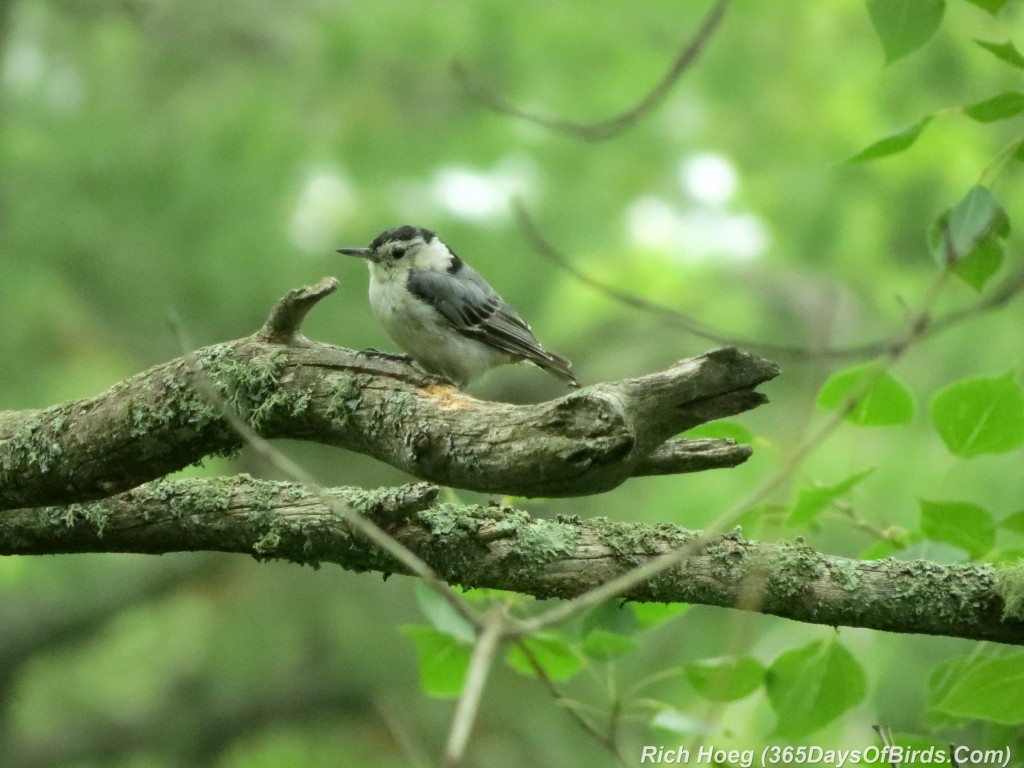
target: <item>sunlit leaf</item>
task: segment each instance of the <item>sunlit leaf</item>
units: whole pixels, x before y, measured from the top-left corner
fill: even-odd
[[[929,678],[929,713],[937,713],[958,718],[979,719],[1015,726],[1024,721],[1024,696],[1020,695],[1024,687],[1024,651],[1015,650],[997,655],[991,653],[970,655],[945,662],[935,668]]]
[[[795,739],[803,737],[830,723],[862,700],[866,691],[865,675],[860,665],[838,640],[829,638],[787,652],[778,657],[768,670],[765,677],[765,687],[772,707],[779,719],[774,735],[784,739]]]
[[[1024,56],[1016,48],[1012,42],[997,43],[975,39],[975,43],[991,53],[1001,60],[1015,67],[1024,69]]]
[[[966,0],[969,2],[984,10],[994,16],[998,14],[1001,9],[1005,6],[1008,0]]]
[[[916,407],[913,395],[900,381],[887,371],[879,371],[876,364],[870,363],[852,367],[834,374],[826,381],[818,395],[818,404],[827,409],[833,410],[839,408],[855,393],[862,393],[857,403],[844,419],[861,426],[884,426],[910,423],[914,418]]]
[[[417,603],[421,611],[434,628],[468,644],[473,644],[475,640],[475,634],[471,625],[436,591],[422,581],[417,581],[414,591]]]
[[[570,679],[583,669],[585,660],[581,653],[574,648],[561,636],[551,633],[540,635],[535,635],[524,638],[523,642],[530,651],[538,664],[551,679],[559,681]],[[507,663],[517,671],[528,676],[536,676],[536,671],[527,656],[518,645],[513,645],[506,658]]]
[[[412,641],[415,646],[422,690],[428,695],[439,698],[455,698],[461,693],[468,669],[472,652],[472,646],[432,627],[417,625],[408,625],[401,628],[402,633]]]
[[[1012,547],[1008,548],[998,548],[990,550],[986,553],[982,559],[986,562],[995,564],[1000,563],[1015,565],[1024,560],[1024,548],[1018,547]]]
[[[950,451],[957,456],[968,458],[984,454],[1004,453],[1020,447],[1024,442],[1024,390],[1011,372],[1001,377],[994,378],[980,377],[963,379],[947,386],[937,393],[931,403],[930,412],[932,422]]]
[[[813,523],[819,514],[828,504],[847,493],[864,479],[874,472],[874,467],[853,475],[834,485],[828,486],[820,486],[804,489],[799,492],[797,501],[787,519],[787,524],[795,526],[805,525]]]
[[[929,40],[939,28],[944,14],[945,0],[866,0],[871,21],[882,44],[885,54],[886,63],[891,63],[913,51]]]
[[[988,237],[974,248],[971,253],[957,261],[951,267],[951,271],[979,293],[983,290],[985,285],[1000,269],[1004,260],[1004,250],[1001,242],[994,237]]]
[[[765,675],[765,667],[757,660],[749,656],[737,659],[723,659],[703,660],[687,667],[685,674],[688,681],[701,696],[712,701],[732,701],[745,697],[761,686]]]
[[[690,607],[687,603],[653,603],[649,602],[641,603],[633,603],[634,612],[640,629],[646,629],[650,628],[686,613]]]
[[[964,113],[973,119],[984,123],[1010,118],[1024,111],[1024,93],[1013,91],[1003,93],[963,108]]]
[[[892,155],[909,149],[916,141],[925,128],[932,121],[932,116],[927,116],[916,123],[896,133],[886,137],[870,145],[850,158],[850,162],[861,162],[873,160]]]
[[[965,550],[974,558],[981,557],[993,547],[995,542],[995,523],[991,515],[981,507],[973,503],[932,501],[921,499],[920,503],[921,513],[921,529],[929,540],[951,544]]]
[[[1015,533],[1024,534],[1024,510],[1020,510],[1007,516],[998,522],[998,526]]]
[[[673,708],[668,707],[659,711],[651,721],[651,726],[656,729],[684,735],[707,733],[711,731],[710,726],[705,722]]]

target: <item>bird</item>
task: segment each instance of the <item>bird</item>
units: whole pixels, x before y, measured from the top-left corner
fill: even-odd
[[[455,253],[432,231],[422,227],[403,225],[383,231],[365,248],[339,248],[337,253],[367,259],[370,275],[369,298],[372,309],[393,341],[427,372],[445,377],[461,388],[477,377],[496,366],[527,361],[556,376],[575,389],[581,386],[567,359],[544,349],[520,315],[500,297],[481,275]]]

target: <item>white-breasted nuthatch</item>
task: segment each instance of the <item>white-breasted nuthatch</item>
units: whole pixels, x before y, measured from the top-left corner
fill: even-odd
[[[384,231],[373,240],[368,248],[341,248],[337,252],[367,259],[370,273],[369,297],[372,308],[391,338],[428,372],[442,375],[461,386],[494,366],[526,360],[566,381],[572,387],[580,387],[568,360],[545,350],[533,335],[528,325],[488,284],[482,276],[460,258],[432,230],[406,225]]]

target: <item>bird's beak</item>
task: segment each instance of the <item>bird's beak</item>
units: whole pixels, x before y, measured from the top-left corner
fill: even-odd
[[[342,248],[337,250],[337,252],[346,255],[364,258],[375,263],[379,261],[377,256],[370,248]]]

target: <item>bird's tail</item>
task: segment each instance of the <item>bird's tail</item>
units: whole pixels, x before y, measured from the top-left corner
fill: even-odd
[[[571,364],[569,360],[559,355],[544,350],[544,358],[540,358],[533,360],[537,365],[543,369],[551,373],[564,381],[572,388],[580,388],[582,385],[571,369]]]

